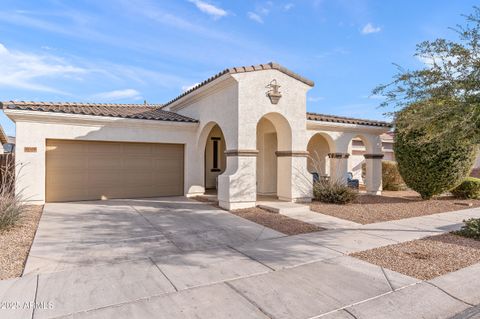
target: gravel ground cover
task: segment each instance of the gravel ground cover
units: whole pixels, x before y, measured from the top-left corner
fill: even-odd
[[[259,224],[270,228],[285,234],[288,235],[294,235],[313,232],[320,231],[325,229],[315,225],[311,224],[276,213],[271,212],[257,207],[244,209],[231,211],[231,213]]]
[[[34,238],[43,209],[43,206],[29,206],[18,225],[8,230],[0,232],[0,280],[17,277],[21,276],[32,243]]]
[[[229,212],[235,215],[249,220],[287,235],[294,235],[319,231],[326,230],[324,228],[298,220],[276,213],[265,210],[258,207],[251,208],[229,211]],[[192,198],[201,202],[209,203],[213,206],[219,208],[218,201],[212,199],[212,197],[204,196],[197,196]]]
[[[410,191],[402,191],[400,192],[386,192],[381,196],[362,194],[352,203],[344,205],[328,204],[317,201],[313,201],[310,207],[312,211],[344,219],[363,224],[367,224],[414,217],[464,209],[472,207],[480,207],[480,200],[467,200],[457,199],[450,196],[443,196],[427,201],[420,198],[417,193]]]
[[[212,197],[199,195],[200,196],[195,196],[191,198],[200,202],[210,203],[212,205],[216,207],[220,207],[218,205],[218,200],[217,200]]]
[[[352,254],[352,256],[391,270],[413,277],[423,280],[429,280],[438,276],[461,269],[480,262],[480,241],[475,240],[452,234],[442,234],[408,242],[386,246]]]

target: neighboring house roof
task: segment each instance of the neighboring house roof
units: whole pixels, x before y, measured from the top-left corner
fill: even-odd
[[[172,112],[162,110],[160,104],[112,104],[90,103],[50,102],[35,102],[13,101],[7,102],[0,102],[0,107],[4,109],[11,109],[31,111],[37,111],[61,113],[100,116],[114,117],[134,119],[167,121],[184,122],[198,122],[197,120]]]
[[[293,78],[310,86],[314,87],[314,82],[310,80],[299,75],[275,62],[268,62],[270,63],[248,66],[244,66],[238,67],[228,68],[220,72],[198,84],[183,93],[162,106],[165,107],[169,105],[191,93],[201,87],[226,74],[234,74],[267,70],[277,70]]]
[[[346,117],[330,115],[314,113],[307,112],[307,119],[310,120],[317,121],[332,122],[348,124],[365,125],[371,126],[386,127],[392,127],[392,124],[388,122],[362,119]]]
[[[5,133],[2,127],[0,125],[0,144],[4,144],[8,143],[8,137]]]

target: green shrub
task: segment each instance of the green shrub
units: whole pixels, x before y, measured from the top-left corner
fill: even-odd
[[[459,198],[470,199],[479,199],[480,197],[480,178],[468,177],[463,181],[463,182],[452,190],[451,191],[454,196]]]
[[[396,129],[394,148],[400,174],[408,187],[418,192],[423,199],[429,199],[434,196],[441,194],[451,189],[460,183],[469,174],[474,162],[476,155],[477,146],[468,141],[444,138],[440,139],[429,139],[426,129],[404,129],[408,124],[408,118],[415,114],[415,104],[405,109],[398,113],[395,121]]]
[[[470,238],[477,239],[475,240],[480,240],[480,219],[476,218],[478,219],[470,219],[465,221],[464,220],[465,224],[460,231],[455,232],[455,234]]]
[[[383,160],[382,163],[382,182],[383,190],[398,191],[407,189],[406,185],[401,176],[399,172],[397,163],[395,161]],[[362,163],[362,178],[365,179],[366,173],[366,163]]]
[[[346,204],[356,199],[358,194],[357,191],[347,186],[346,184],[339,181],[319,181],[314,184],[313,187],[314,198],[319,201],[327,203],[338,204]]]

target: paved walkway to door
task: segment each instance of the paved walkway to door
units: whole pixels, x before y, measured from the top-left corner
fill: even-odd
[[[480,302],[480,283],[477,279],[480,264],[424,282],[345,255],[351,252],[368,249],[448,231],[460,227],[459,221],[469,217],[480,217],[480,209],[473,209],[399,221],[332,230],[289,237],[199,202],[178,197],[142,200],[120,200],[58,204],[47,204],[27,263],[26,274],[18,279],[0,281],[0,301],[14,302],[10,310],[0,309],[0,318],[271,318],[448,318]]]

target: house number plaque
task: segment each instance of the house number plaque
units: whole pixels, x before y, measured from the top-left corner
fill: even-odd
[[[37,147],[24,147],[24,152],[29,153],[36,153],[37,151]]]

